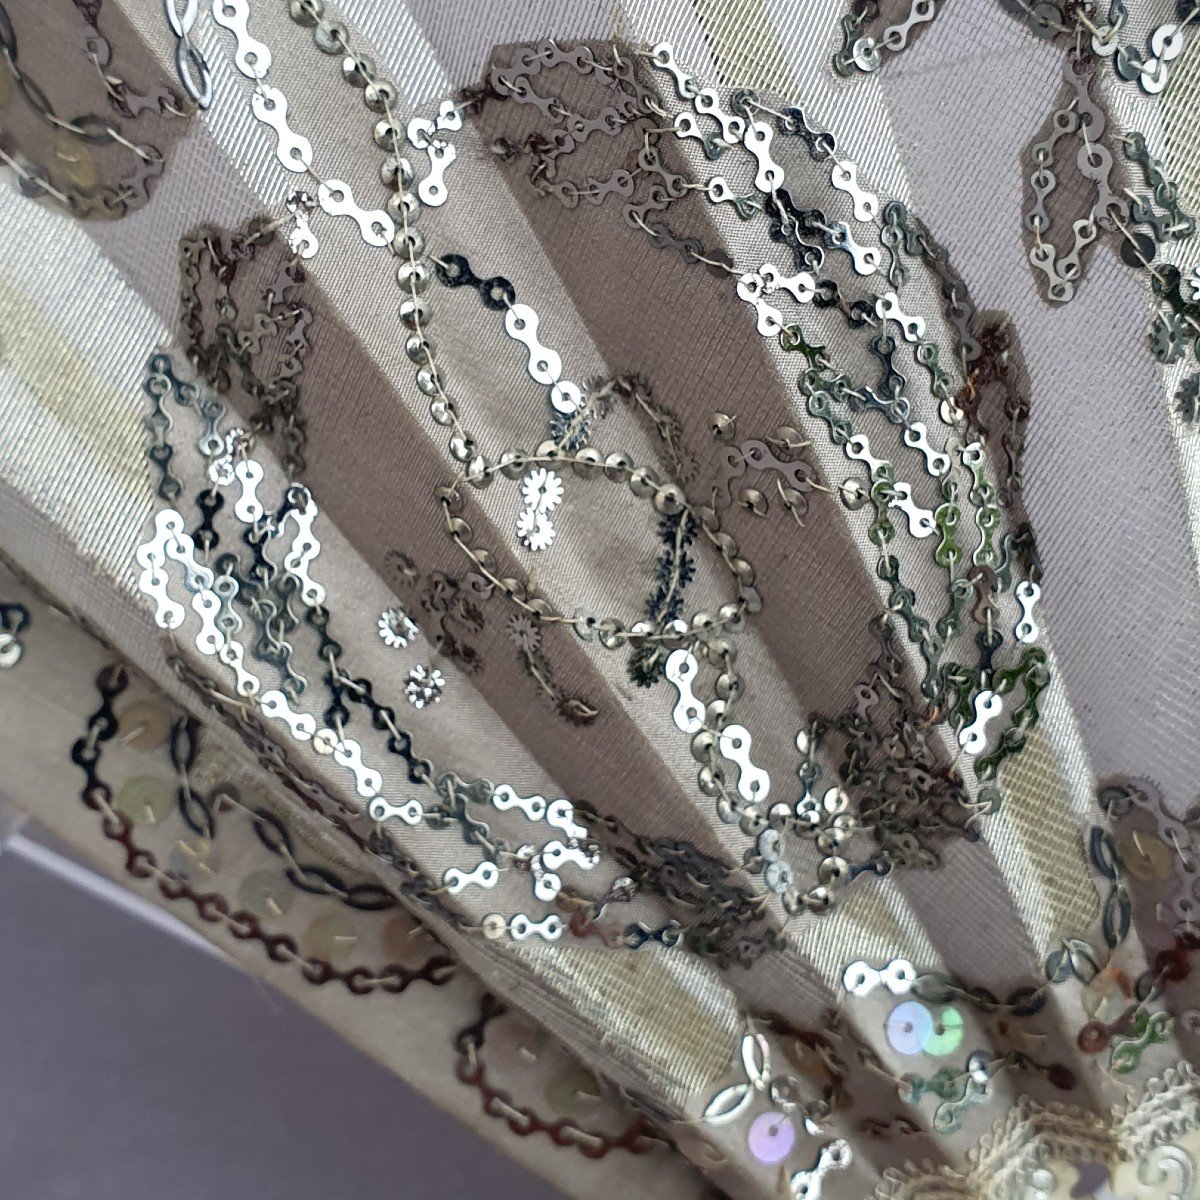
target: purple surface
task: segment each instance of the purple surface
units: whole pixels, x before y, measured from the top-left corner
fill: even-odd
[[[31,1200],[328,1200],[332,1197],[452,1200],[485,1194],[492,1200],[562,1200],[559,1193],[475,1137],[323,1026],[262,984],[10,856],[0,856],[0,1196]]]

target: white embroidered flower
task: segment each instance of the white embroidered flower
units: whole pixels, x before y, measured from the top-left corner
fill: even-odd
[[[541,551],[547,549],[554,540],[556,530],[546,515],[531,508],[525,508],[518,515],[516,525],[517,535],[522,544],[532,551]]]
[[[416,708],[420,709],[438,702],[441,698],[445,684],[445,679],[441,671],[435,668],[417,665],[409,674],[405,687],[406,698]]]
[[[1200,267],[1193,267],[1188,273],[1184,281],[1184,285],[1183,289],[1186,294],[1188,299],[1193,302],[1200,301]]]
[[[218,486],[225,487],[231,485],[234,481],[234,464],[232,455],[227,453],[214,458],[208,465],[208,474],[210,481]]]
[[[224,436],[224,452],[209,461],[207,470],[210,480],[219,486],[229,486],[235,481],[235,461],[252,446],[252,440],[246,430],[238,426],[227,431]]]
[[[527,507],[541,513],[553,512],[562,502],[564,491],[562,480],[556,473],[544,468],[537,468],[526,475],[522,483],[522,495]]]
[[[384,611],[378,621],[379,636],[387,646],[394,648],[406,647],[419,634],[419,630],[400,606],[396,606]]]

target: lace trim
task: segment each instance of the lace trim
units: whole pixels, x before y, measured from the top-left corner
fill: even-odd
[[[930,1162],[887,1171],[873,1193],[877,1200],[1042,1200],[1057,1188],[1055,1176],[1046,1165],[1053,1162],[1114,1164],[1137,1160],[1140,1167],[1157,1150],[1200,1128],[1200,1076],[1185,1063],[1150,1081],[1140,1097],[1102,1114],[1071,1105],[1053,1103],[1044,1105],[1024,1096],[969,1154],[965,1172]]]

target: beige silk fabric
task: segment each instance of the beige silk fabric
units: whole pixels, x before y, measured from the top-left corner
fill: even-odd
[[[508,8],[460,0],[345,0],[339,16],[400,92],[400,112],[425,111],[530,39],[665,41],[699,78],[803,104],[880,196],[902,200],[949,250],[978,307],[1012,318],[1032,399],[1024,492],[1045,570],[1040,618],[1052,679],[1027,748],[1000,771],[1004,803],[974,841],[949,842],[938,867],[860,881],[831,913],[788,922],[783,951],[726,971],[686,951],[488,941],[414,909],[461,966],[448,987],[364,998],[312,986],[183,908],[184,920],[570,1195],[774,1197],[780,1171],[747,1158],[744,1121],[717,1127],[701,1118],[715,1092],[744,1079],[741,1049],[749,1018],[773,1013],[795,1029],[821,1028],[836,1008],[861,1040],[886,1055],[884,997],[850,1000],[841,984],[847,963],[901,958],[1003,995],[1032,980],[1064,937],[1094,937],[1105,893],[1086,855],[1087,827],[1105,824],[1094,787],[1113,773],[1153,779],[1178,814],[1194,800],[1200,743],[1192,734],[1200,656],[1200,450],[1171,407],[1183,368],[1162,368],[1144,347],[1153,305],[1144,282],[1101,243],[1072,304],[1050,309],[1039,296],[1022,229],[1027,147],[1062,92],[1062,53],[983,0],[946,0],[937,20],[879,74],[845,81],[830,72],[842,3],[552,3]],[[145,363],[156,350],[178,351],[179,238],[202,223],[230,230],[263,213],[276,217],[297,180],[279,169],[271,135],[251,116],[249,81],[231,69],[232,38],[206,18],[195,41],[213,70],[214,101],[177,135],[149,205],[117,221],[80,222],[5,185],[0,217],[0,546],[20,571],[104,636],[107,652],[35,602],[22,661],[3,678],[3,792],[118,877],[178,912],[150,881],[130,881],[78,797],[83,777],[67,758],[95,705],[94,676],[115,655],[137,668],[144,687],[206,721],[226,776],[259,771],[244,744],[181,685],[168,657],[208,669],[189,639],[167,639],[138,588],[135,556],[158,506],[146,446]],[[421,218],[430,244],[513,280],[575,380],[639,372],[678,422],[701,481],[719,476],[721,448],[709,431],[714,413],[735,414],[743,438],[796,425],[829,487],[853,473],[796,394],[796,359],[760,337],[730,283],[657,249],[610,204],[563,209],[490,153],[511,115],[487,110],[460,135],[449,204]],[[318,576],[337,605],[337,637],[382,693],[400,696],[409,667],[432,658],[427,624],[418,645],[385,654],[375,622],[404,592],[394,555],[458,576],[470,565],[444,534],[434,495],[456,472],[404,354],[393,259],[319,213],[320,252],[306,267],[317,313],[304,380],[307,482],[320,506]],[[645,835],[687,842],[738,872],[746,840],[697,789],[688,739],[671,723],[672,691],[631,685],[625,659],[558,629],[544,637],[559,686],[599,710],[584,727],[559,719],[515,655],[499,600],[474,638],[486,667],[471,675],[442,660],[446,695],[425,710],[397,704],[421,754],[463,775],[589,802]],[[1131,1085],[1098,1070],[1073,1042],[1086,1017],[1076,993],[1054,992],[1023,1049],[1050,1045],[1078,1079],[1064,1111],[1062,1091],[1040,1074],[1004,1074],[954,1138],[941,1137],[916,1107],[910,1137],[868,1137],[863,1122],[896,1111],[894,1080],[796,1149],[788,1169],[810,1168],[831,1137],[848,1138],[855,1161],[824,1180],[826,1198],[1070,1194],[1072,1163],[1094,1152],[1135,1177],[1112,1177],[1140,1200],[1139,1157],[1196,1129],[1194,1075],[1170,1077],[1170,1121],[1148,1080],[1196,1054],[1196,1034],[1182,1022],[1146,1052]],[[866,626],[884,602],[865,516],[818,494],[801,529],[781,510],[736,528],[765,604],[739,642],[744,722],[781,798],[796,799],[794,736],[814,711],[840,709],[876,650]],[[485,987],[519,1010],[562,1052],[603,1078],[612,1130],[636,1120],[635,1097],[676,1143],[591,1159],[539,1135],[518,1139],[454,1079],[453,1033],[472,1022]],[[611,482],[570,480],[554,546],[534,560],[513,539],[518,483],[470,495],[470,523],[507,573],[530,572],[559,612],[641,613],[658,545],[654,510]],[[469,290],[435,290],[430,332],[458,403],[488,451],[541,441],[546,402],[495,314]],[[252,3],[252,32],[272,50],[272,72],[325,177],[346,180],[364,207],[383,204],[369,112],[280,3]],[[1181,116],[1200,79],[1193,46],[1163,106],[1111,82],[1110,119],[1145,131],[1196,206],[1196,128]],[[143,78],[175,86],[173,41],[156,0],[104,0],[114,42]],[[394,889],[386,863],[351,851],[268,778],[257,781],[314,852]],[[697,201],[677,231],[747,262],[761,253],[743,222]],[[653,429],[624,409],[606,419],[596,443],[654,462]],[[714,610],[731,597],[729,575],[703,555],[685,608]],[[460,861],[446,842],[417,829],[404,847],[435,878]],[[291,746],[306,772],[349,803],[364,806],[328,761]],[[899,548],[909,585],[925,596],[943,587],[926,559]],[[857,362],[840,316],[817,315],[816,340]],[[94,81],[55,80],[62,111],[96,104]],[[79,37],[79,17],[67,4],[29,38]],[[1121,963],[1129,977],[1147,969],[1158,949],[1133,933]],[[944,336],[936,289],[920,278],[907,293]],[[180,450],[173,463],[189,497],[206,485],[201,462]],[[194,413],[175,411],[174,441],[190,450],[201,430]],[[264,444],[265,496],[286,487],[277,454]],[[987,1045],[996,1023],[968,1011],[967,1045]],[[401,763],[377,761],[390,795],[408,788]],[[497,903],[461,897],[475,920]]]

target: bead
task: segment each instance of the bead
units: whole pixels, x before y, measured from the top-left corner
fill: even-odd
[[[394,156],[398,149],[404,142],[404,135],[402,130],[390,120],[382,119],[375,124],[372,135],[375,142],[380,148],[391,151]],[[384,174],[384,182],[391,184],[386,174]],[[397,161],[392,157],[391,162]],[[385,167],[389,160],[385,160]],[[385,168],[380,168],[382,173]]]
[[[837,856],[831,856],[822,860],[818,867],[818,879],[822,884],[839,883],[849,875],[849,864],[845,859]]]
[[[321,52],[328,54],[341,54],[346,50],[348,43],[348,33],[345,26],[339,22],[322,18],[316,24],[313,35],[314,43]]]
[[[860,479],[851,478],[844,481],[838,491],[839,496],[843,503],[848,509],[857,510],[867,503],[869,496],[867,489]]]
[[[380,166],[380,177],[385,186],[396,191],[401,185],[407,188],[411,185],[413,172],[411,165],[407,159],[398,157],[394,154],[390,154],[385,157]]]
[[[722,673],[717,676],[715,683],[715,690],[721,698],[727,700],[740,694],[741,690],[740,680],[735,674]]]
[[[162,705],[148,701],[135,701],[121,711],[118,721],[119,740],[122,744],[140,750],[153,749],[164,744],[170,731],[169,715]]]
[[[732,442],[736,436],[736,418],[723,413],[714,413],[710,423],[711,431],[715,439],[724,442]]]
[[[634,495],[644,499],[654,493],[660,485],[653,471],[645,467],[639,467],[631,473],[628,482],[630,488]]]
[[[418,293],[424,292],[428,286],[431,276],[428,266],[424,261],[414,261],[404,260],[397,270],[397,282],[406,290]]]
[[[262,870],[251,873],[244,879],[237,893],[238,907],[263,919],[268,919],[284,915],[291,906],[295,890],[280,870]]]
[[[174,788],[163,780],[150,776],[138,776],[128,779],[122,786],[115,797],[114,807],[136,824],[154,825],[164,819],[174,806],[175,802]]]
[[[396,87],[388,81],[382,80],[373,80],[368,82],[364,90],[364,100],[368,108],[374,112],[385,112],[396,107],[399,97]]]
[[[1135,231],[1127,238],[1123,238],[1120,249],[1121,258],[1130,266],[1137,268],[1153,261],[1157,251],[1156,242],[1148,235],[1139,231]]]
[[[885,1030],[889,1044],[897,1053],[909,1056],[923,1053],[926,1044],[933,1033],[933,1019],[927,1008],[918,1001],[905,1001],[895,1007],[887,1018]]]
[[[572,617],[572,626],[577,636],[584,641],[592,641],[595,637],[595,632],[598,621],[594,614],[581,608],[575,611]]]
[[[789,1118],[781,1113],[763,1113],[750,1124],[747,1134],[747,1143],[751,1154],[759,1163],[774,1164],[782,1161],[790,1154],[795,1142],[795,1129]]]
[[[305,27],[314,27],[322,16],[324,11],[324,0],[289,0],[289,13],[293,21]]]
[[[525,472],[527,464],[527,455],[521,450],[510,450],[501,454],[499,464],[501,472],[506,478],[513,479],[521,478]]]
[[[742,492],[738,503],[759,516],[765,515],[767,511],[767,499],[758,489],[747,489]]]
[[[727,533],[721,532],[713,533],[711,540],[717,549],[727,561],[736,553],[737,546],[732,536]]]
[[[375,74],[375,64],[371,59],[364,56],[348,55],[342,60],[342,71],[344,79],[353,86],[360,87],[365,87]]]
[[[735,603],[726,603],[719,608],[719,619],[728,631],[735,632],[739,631],[744,625],[741,608]]]
[[[416,380],[418,388],[424,395],[431,398],[440,396],[442,392],[440,377],[436,369],[430,366],[423,366],[417,373]]]
[[[388,196],[388,202],[383,206],[386,213],[398,224],[402,224],[406,221],[414,221],[419,220],[421,213],[421,201],[411,192],[398,192],[393,196]]]
[[[645,644],[646,637],[653,632],[653,626],[647,620],[641,620],[632,624],[629,629],[629,639],[630,645],[636,648]]]
[[[399,307],[399,317],[402,324],[408,329],[417,330],[431,322],[431,311],[427,302],[422,298],[415,298],[409,297],[402,302]]]
[[[97,174],[95,161],[85,145],[81,145],[78,138],[64,130],[60,130],[54,137],[54,157],[66,166],[66,175],[74,185],[81,188],[93,188],[97,183]]]
[[[944,1057],[954,1053],[962,1042],[964,1033],[964,1022],[961,1014],[954,1007],[946,1006],[934,1014],[932,1030],[924,1045],[925,1052],[936,1057]]]
[[[792,810],[786,802],[780,802],[771,806],[767,813],[768,825],[773,829],[781,831],[789,825],[792,817]]]
[[[219,856],[209,839],[201,836],[179,839],[172,847],[167,860],[167,872],[176,879],[205,886],[213,879],[220,864]]]
[[[1142,881],[1164,880],[1172,873],[1172,852],[1157,834],[1138,830],[1124,836],[1117,843],[1117,849],[1123,863],[1131,875]]]
[[[425,238],[423,233],[417,228],[401,229],[397,231],[392,241],[392,247],[400,258],[420,259],[425,252]]]
[[[783,893],[789,889],[793,881],[793,872],[789,863],[782,861],[769,863],[764,871],[764,881],[769,890],[775,893]]]
[[[681,488],[674,484],[665,484],[655,492],[654,502],[656,510],[664,515],[671,516],[676,515],[682,511],[686,505],[686,498]]]
[[[420,365],[429,365],[433,357],[433,347],[426,339],[417,335],[411,335],[405,341],[405,352],[411,361]]]
[[[578,452],[575,457],[573,468],[576,475],[582,478],[593,478],[599,471],[603,461],[600,452],[589,447]]]
[[[467,482],[477,490],[485,490],[494,480],[495,474],[489,470],[487,460],[482,455],[478,455],[468,464],[464,473]]]
[[[610,453],[606,458],[604,468],[606,477],[615,482],[625,479],[633,468],[633,462],[629,456],[621,452]]]
[[[757,808],[747,808],[743,812],[739,822],[742,832],[751,837],[758,837],[767,827],[766,817]]]
[[[758,854],[771,863],[778,863],[781,843],[779,836],[779,830],[774,828],[768,821],[767,827],[758,837]]]
[[[359,939],[352,924],[345,914],[339,911],[333,911],[314,918],[306,928],[300,940],[300,951],[304,956],[339,967],[347,960]]]

